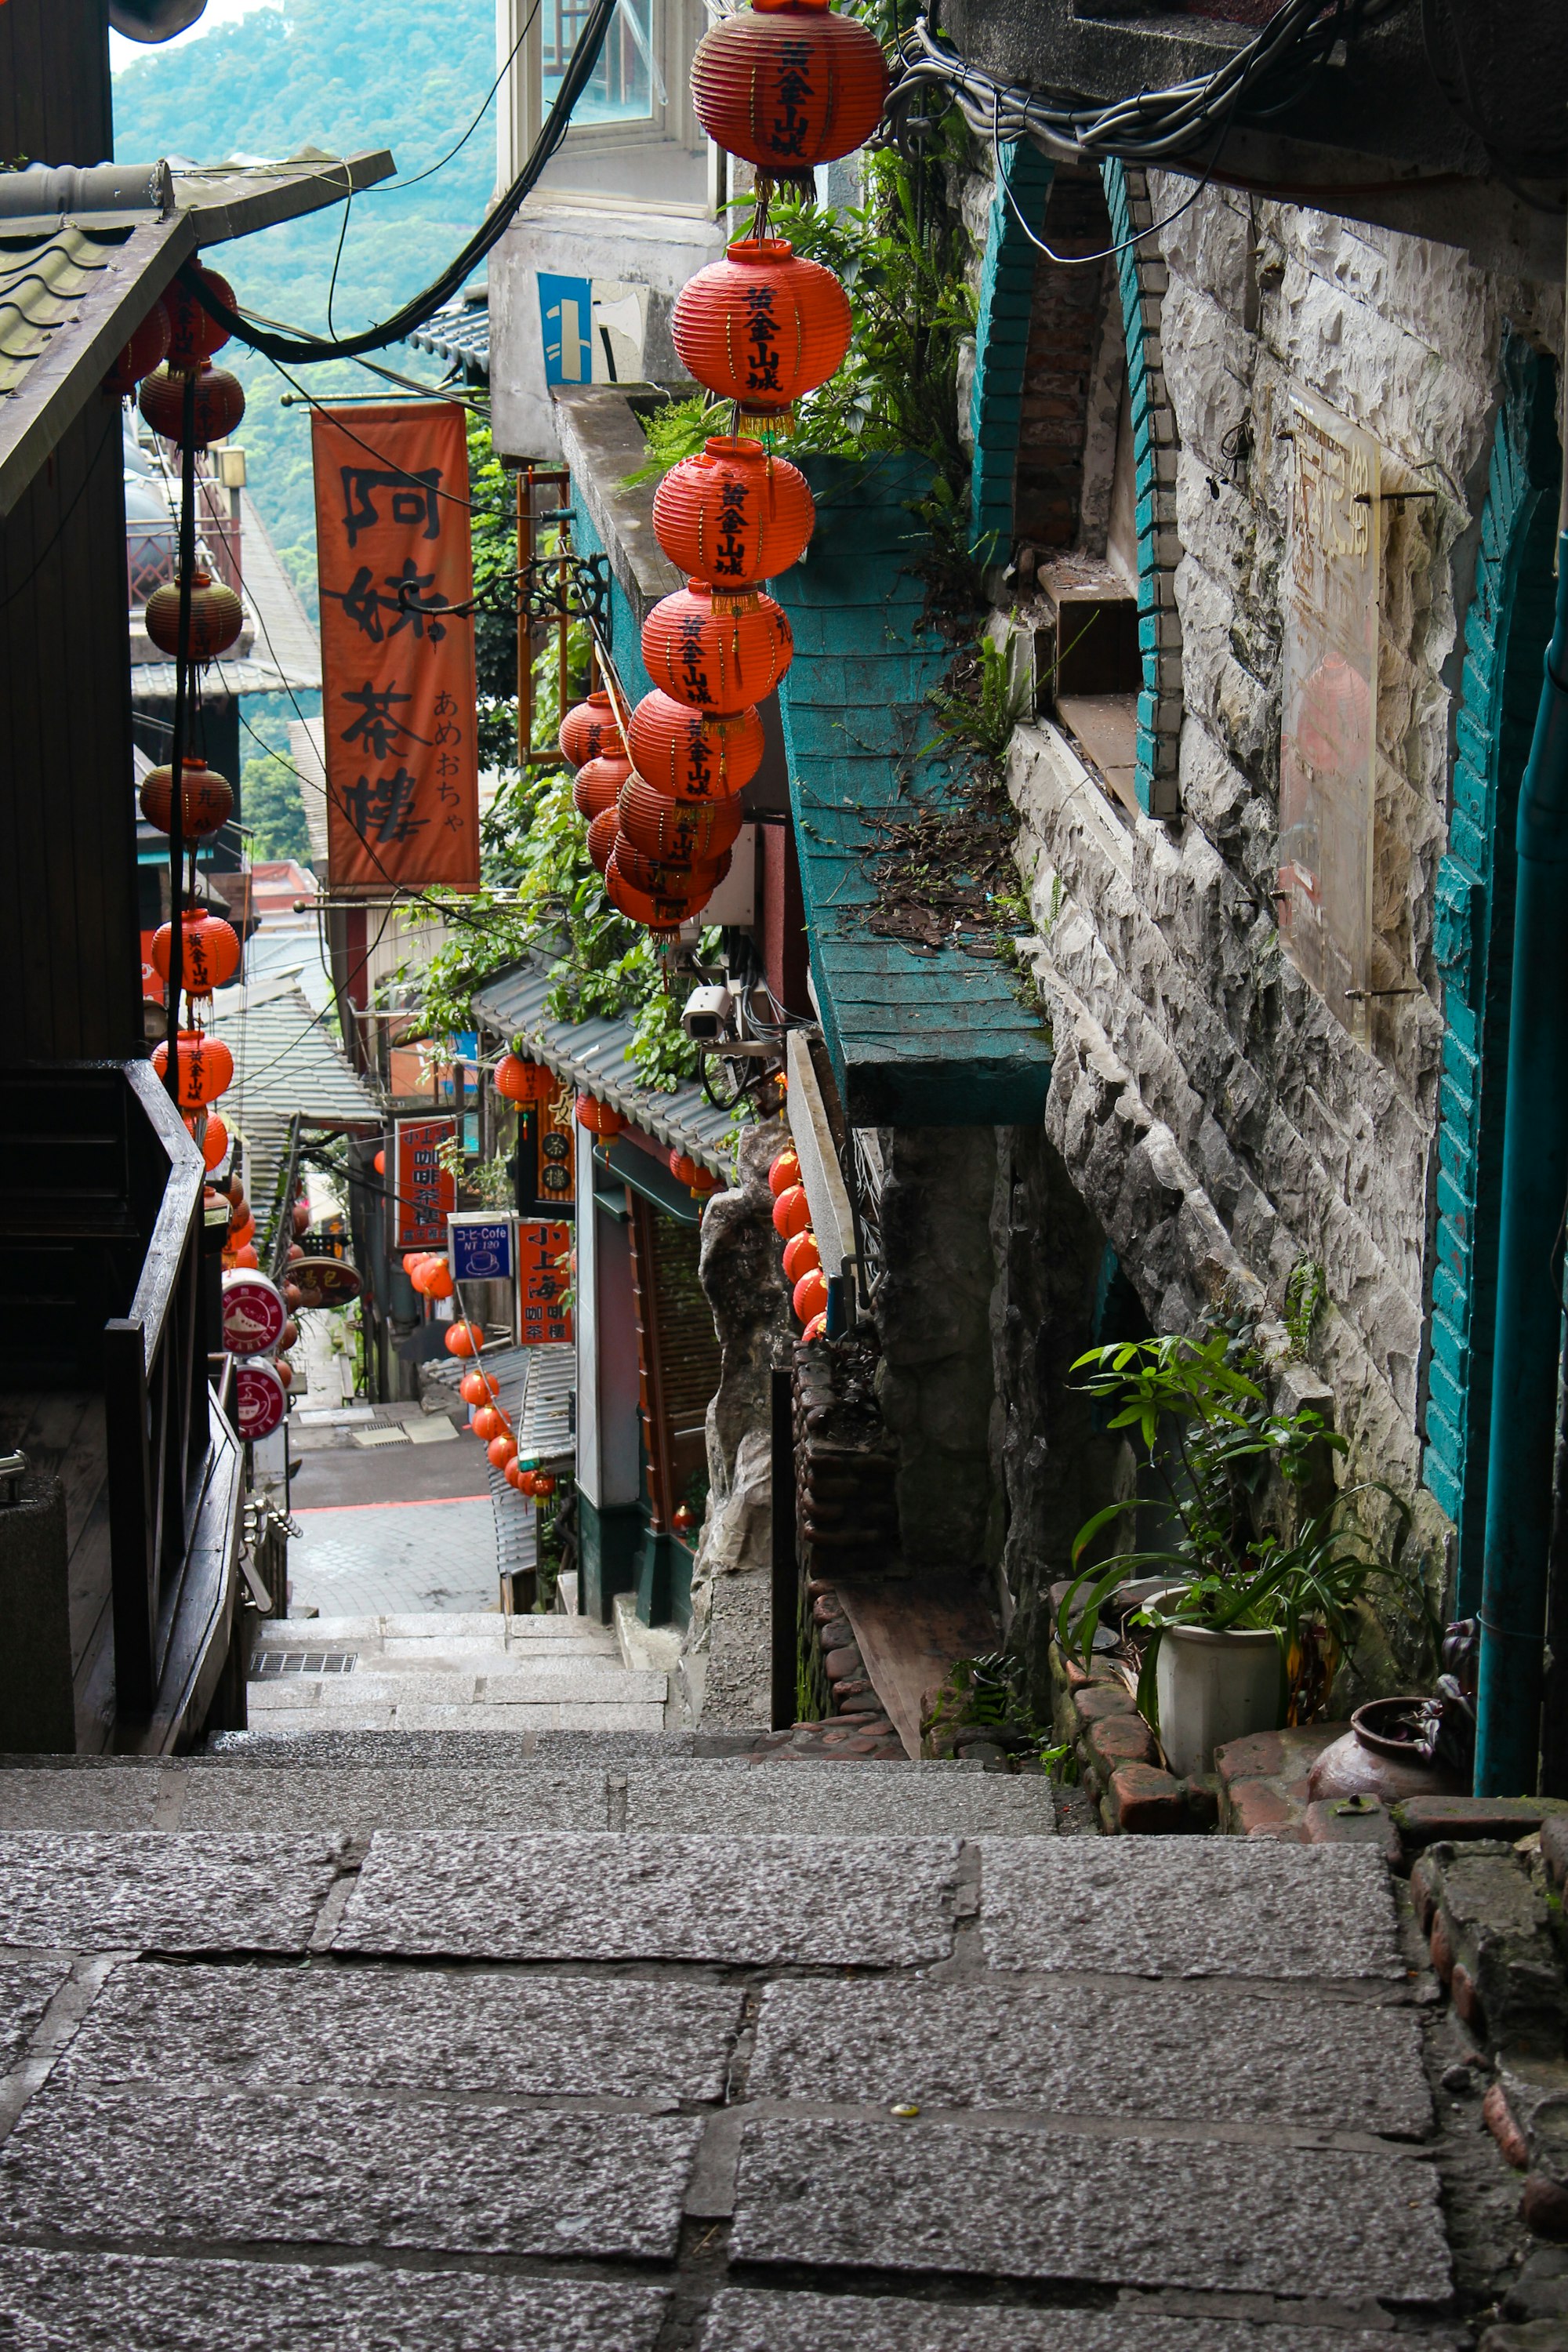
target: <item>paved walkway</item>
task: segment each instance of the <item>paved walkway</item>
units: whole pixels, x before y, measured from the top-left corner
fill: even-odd
[[[1439,2190],[1450,2158],[1428,2084],[1436,1989],[1378,1851],[1218,1839],[1100,1840],[1052,1836],[1048,1785],[952,1766],[699,1761],[689,1743],[561,1734],[528,1742],[442,1737],[237,1742],[218,1759],[0,1774],[0,2024],[9,2068],[0,2100],[0,2340],[51,2352],[135,2345],[170,2352],[1342,2352],[1459,2343]]]
[[[341,1507],[296,1504],[292,1515],[301,1532],[289,1544],[290,1601],[296,1614],[312,1609],[326,1616],[496,1610],[498,1605],[494,1514],[489,1496],[484,1499],[443,1499],[363,1503]]]

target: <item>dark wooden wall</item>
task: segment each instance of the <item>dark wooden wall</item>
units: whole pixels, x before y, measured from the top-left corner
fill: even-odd
[[[142,1049],[122,477],[119,404],[95,398],[72,425],[19,504],[0,524],[0,1061],[124,1058]],[[8,0],[0,8],[0,160],[88,164],[112,158],[106,0]]]

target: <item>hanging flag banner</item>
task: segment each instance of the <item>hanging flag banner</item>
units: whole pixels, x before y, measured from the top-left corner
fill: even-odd
[[[457,1131],[451,1118],[398,1119],[395,1123],[394,1251],[403,1251],[423,1246],[439,1249],[446,1245],[447,1219],[456,1204],[456,1179],[451,1170],[441,1162],[441,1146],[450,1144]]]
[[[528,1219],[519,1222],[518,1324],[520,1343],[524,1347],[572,1341],[574,1335],[573,1317],[566,1297],[571,1284],[570,1259],[574,1234],[569,1224]]]
[[[435,402],[312,411],[331,887],[335,895],[383,896],[396,888],[433,885],[475,888],[479,877],[473,622],[441,609],[471,601],[473,590],[465,411],[455,403]]]

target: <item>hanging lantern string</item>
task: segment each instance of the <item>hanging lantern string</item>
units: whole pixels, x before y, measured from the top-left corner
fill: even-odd
[[[195,567],[195,474],[196,374],[194,369],[184,376],[181,442],[182,499],[179,530],[179,596],[172,740],[172,788],[170,799],[170,844],[171,935],[167,1004],[166,1085],[177,1112],[181,1108],[179,1038],[184,974],[183,910],[184,849],[184,769],[190,685],[191,603]]]

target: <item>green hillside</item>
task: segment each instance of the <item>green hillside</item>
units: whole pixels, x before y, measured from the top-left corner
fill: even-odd
[[[331,0],[289,0],[282,10],[264,6],[179,48],[152,49],[115,77],[116,154],[122,160],[176,154],[211,162],[231,154],[282,156],[310,144],[334,152],[390,147],[403,182],[432,170],[466,131],[496,74],[494,0],[384,0],[372,12]],[[494,107],[458,154],[420,184],[362,193],[350,206],[331,312],[340,332],[382,318],[429,279],[481,221],[495,180]],[[314,593],[314,551],[307,411],[279,404],[289,387],[270,363],[228,348],[222,357],[245,382],[248,406],[244,428],[253,497],[304,590]],[[248,308],[316,332],[328,327],[327,295],[343,216],[342,206],[214,250],[210,257]],[[342,362],[309,370],[303,379],[315,394],[374,389],[375,378]],[[395,346],[383,358],[400,372],[434,381],[440,369],[428,357]]]

